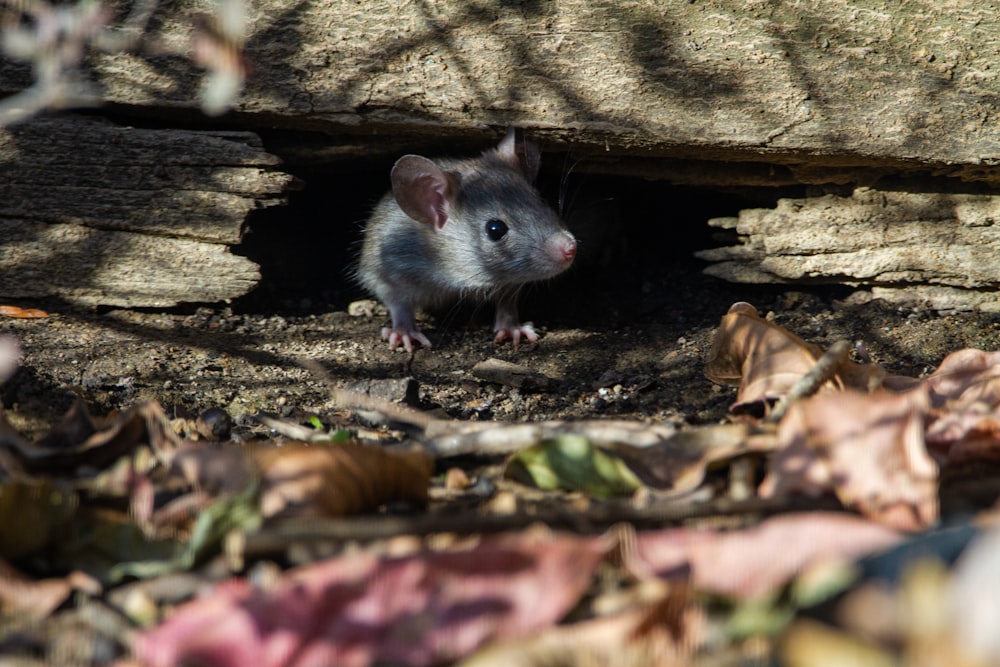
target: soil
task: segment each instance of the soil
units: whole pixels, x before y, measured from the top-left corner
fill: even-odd
[[[49,310],[45,319],[0,319],[0,334],[14,334],[24,347],[24,364],[0,390],[6,418],[23,434],[36,437],[56,423],[78,397],[98,416],[155,399],[173,416],[193,417],[213,408],[223,408],[234,420],[233,436],[241,440],[274,436],[258,417],[270,414],[307,425],[314,416],[330,427],[375,430],[332,401],[326,381],[302,366],[303,359],[320,363],[336,385],[362,387],[456,419],[507,422],[610,417],[685,427],[724,421],[736,390],[711,383],[702,372],[715,327],[733,302],[749,301],[776,323],[824,348],[843,338],[856,343],[855,354],[865,354],[894,374],[925,376],[949,353],[967,347],[999,349],[1000,315],[983,313],[941,314],[915,306],[889,305],[843,287],[782,287],[728,284],[702,274],[702,265],[691,258],[692,242],[679,243],[668,234],[654,239],[626,235],[604,243],[618,258],[590,258],[554,282],[528,289],[522,300],[522,316],[536,323],[543,337],[535,344],[494,346],[490,332],[491,308],[468,303],[425,317],[421,323],[435,348],[410,354],[390,351],[377,332],[389,320],[384,308],[359,292],[346,277],[342,261],[288,260],[288,267],[316,266],[328,282],[269,278],[256,293],[229,305],[154,312],[121,310],[85,311],[57,303],[18,304]],[[53,615],[41,630],[31,630],[32,647],[59,656],[67,644],[84,646],[79,664],[106,663],[123,652],[130,626],[97,601]],[[998,476],[952,474],[955,493],[942,499],[942,511],[947,517],[994,503]],[[477,377],[472,368],[491,357],[515,363],[551,378],[544,391],[519,388]],[[529,504],[576,507],[574,496],[548,493],[528,497]],[[476,503],[487,502],[499,485],[477,483],[469,495]],[[447,516],[447,494],[440,488],[432,496]],[[333,245],[347,255],[354,244],[348,237]],[[229,573],[208,568],[192,580]],[[85,619],[112,618],[104,630]],[[529,487],[516,486],[520,495],[531,494]],[[305,550],[309,559],[326,552]],[[485,478],[500,478],[498,469]]]
[[[538,344],[494,346],[490,330],[492,305],[469,303],[426,316],[422,323],[435,348],[410,355],[389,351],[377,332],[389,320],[383,307],[358,290],[350,276],[364,217],[384,190],[390,160],[323,165],[287,165],[307,186],[293,195],[289,206],[265,209],[252,216],[244,245],[235,250],[259,262],[264,279],[256,291],[230,304],[161,311],[81,310],[62,303],[21,303],[49,310],[48,319],[0,319],[0,331],[20,338],[26,356],[20,372],[0,390],[0,399],[18,430],[38,434],[58,419],[77,396],[97,415],[152,398],[179,416],[195,415],[210,408],[223,408],[234,418],[236,437],[269,435],[255,417],[266,413],[304,422],[314,415],[332,426],[355,426],[350,414],[332,403],[326,383],[299,365],[304,358],[320,362],[338,385],[412,377],[418,387],[405,398],[424,409],[440,408],[453,418],[503,421],[611,417],[690,425],[723,421],[736,389],[714,385],[702,373],[713,330],[733,302],[748,301],[777,323],[822,348],[847,338],[892,373],[920,376],[929,372],[949,353],[967,347],[999,349],[1000,315],[986,313],[940,314],[915,305],[890,305],[843,286],[765,286],[726,283],[703,274],[704,264],[692,258],[694,250],[732,242],[714,237],[705,220],[753,207],[772,207],[780,196],[802,196],[795,188],[698,189],[627,178],[567,173],[570,156],[545,156],[539,188],[561,211],[580,241],[580,256],[570,271],[551,282],[526,288],[521,300],[521,314],[544,334]],[[519,389],[476,378],[472,367],[489,357],[512,361],[553,379],[547,391]]]
[[[848,296],[850,291],[832,289],[798,290],[727,284],[702,275],[696,262],[677,260],[637,282],[599,271],[590,277],[578,273],[529,293],[522,308],[522,315],[540,325],[541,341],[513,350],[509,344],[493,345],[490,335],[490,306],[460,306],[422,321],[435,348],[409,354],[390,351],[377,334],[388,318],[380,304],[361,298],[324,313],[284,314],[248,309],[245,304],[180,312],[83,312],[53,305],[48,319],[0,320],[0,332],[17,335],[26,351],[22,369],[1,391],[8,416],[22,432],[37,433],[54,423],[77,396],[98,415],[149,399],[157,400],[178,416],[191,416],[213,407],[225,409],[234,419],[236,437],[266,434],[255,417],[273,413],[305,424],[313,414],[331,425],[354,426],[349,415],[332,403],[325,382],[300,366],[302,359],[318,360],[340,384],[413,377],[419,388],[408,400],[425,409],[440,408],[453,418],[504,421],[614,417],[689,425],[723,421],[736,389],[715,385],[702,374],[714,327],[733,302],[746,301],[804,339],[824,347],[842,338],[861,344],[873,360],[894,373],[919,376],[929,373],[947,353],[966,347],[997,350],[1000,318],[992,314],[943,314]],[[529,391],[478,379],[471,369],[489,357],[514,362],[554,379],[550,391]]]

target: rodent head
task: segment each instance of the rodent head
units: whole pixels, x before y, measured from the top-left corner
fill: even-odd
[[[530,183],[538,164],[537,149],[512,130],[497,148],[471,160],[435,162],[417,155],[403,156],[394,166],[391,177],[396,202],[409,217],[428,226],[438,251],[440,276],[458,290],[488,292],[554,276],[570,266],[576,254],[576,241],[551,208],[546,205]]]

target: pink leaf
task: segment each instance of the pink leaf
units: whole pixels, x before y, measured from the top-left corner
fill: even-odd
[[[496,537],[468,550],[424,554],[400,558],[381,558],[368,554],[347,556],[290,571],[271,591],[254,590],[245,580],[226,583],[207,597],[185,605],[159,627],[141,636],[135,646],[136,657],[151,667],[188,663],[224,667],[254,664],[260,667],[306,667],[367,665],[376,662],[426,666],[467,655],[488,640],[520,637],[556,622],[579,600],[605,550],[602,541],[563,535],[529,533]]]
[[[640,534],[637,539],[638,553],[642,563],[661,576],[669,576],[689,571],[695,588],[702,591],[739,598],[753,598],[766,595],[783,586],[803,569],[829,561],[849,561],[887,548],[900,541],[901,535],[893,530],[859,517],[840,513],[813,512],[773,517],[750,529],[725,532],[681,528]]]
[[[879,391],[868,395],[852,392],[823,394],[795,403],[780,424],[778,432],[779,448],[770,464],[768,474],[760,488],[761,495],[767,497],[797,492],[816,495],[832,490],[845,505],[856,508],[865,515],[898,529],[919,531],[937,520],[937,467],[927,452],[924,440],[924,421],[930,407],[927,392],[920,388],[902,394]]]

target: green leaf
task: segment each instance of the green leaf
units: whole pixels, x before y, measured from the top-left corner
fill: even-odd
[[[623,462],[612,454],[596,447],[588,438],[576,435],[566,435],[544,441],[513,456],[510,463],[521,466],[539,488],[548,489],[559,488],[582,491],[593,497],[603,499],[628,495],[642,487],[642,483]]]
[[[258,498],[259,483],[255,482],[238,494],[222,496],[199,515],[187,545],[180,548],[175,556],[166,559],[123,562],[112,568],[109,574],[110,581],[115,582],[127,576],[146,578],[189,569],[218,552],[223,540],[228,533],[234,530],[253,531],[260,527],[261,519]]]
[[[331,434],[330,441],[336,443],[340,443],[347,442],[351,440],[351,432],[346,429],[339,429]]]

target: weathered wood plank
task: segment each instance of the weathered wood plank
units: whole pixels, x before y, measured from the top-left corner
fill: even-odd
[[[237,109],[246,121],[340,133],[347,127],[364,132],[481,134],[483,124],[505,125],[512,122],[539,129],[546,138],[612,155],[663,156],[810,164],[820,166],[933,164],[970,178],[993,178],[1000,150],[1000,69],[1000,12],[971,0],[947,3],[925,0],[905,3],[833,1],[808,3],[656,0],[482,3],[465,0],[386,0],[297,3],[263,0],[254,3],[246,53],[255,69]],[[201,72],[178,56],[122,55],[93,57],[91,70],[111,101],[126,105],[195,111]],[[191,11],[211,9],[209,0],[163,3],[157,16],[156,50],[183,53],[188,46]],[[0,63],[0,81],[23,81],[23,68]]]
[[[696,255],[713,263],[705,272],[736,282],[776,282],[844,283],[876,288],[878,295],[892,300],[926,301],[937,309],[975,308],[1000,311],[1000,195],[978,193],[918,192],[895,191],[858,187],[849,195],[829,195],[798,199],[781,199],[775,209],[747,209],[737,217],[710,221],[716,227],[734,229],[740,235],[741,245],[702,251]]]
[[[57,296],[81,304],[160,307],[185,302],[213,302],[240,296],[255,287],[260,275],[254,262],[231,254],[228,245],[240,243],[248,213],[260,207],[284,203],[294,178],[278,169],[279,160],[262,149],[259,138],[251,132],[210,132],[122,127],[98,118],[66,115],[38,119],[0,131],[0,298]]]
[[[84,305],[167,307],[184,302],[216,302],[244,294],[254,287],[260,278],[257,266],[246,258],[232,255],[225,245],[127,232],[100,230],[80,225],[40,223],[28,220],[0,219],[0,296],[8,298],[38,298],[56,295],[68,301]]]

